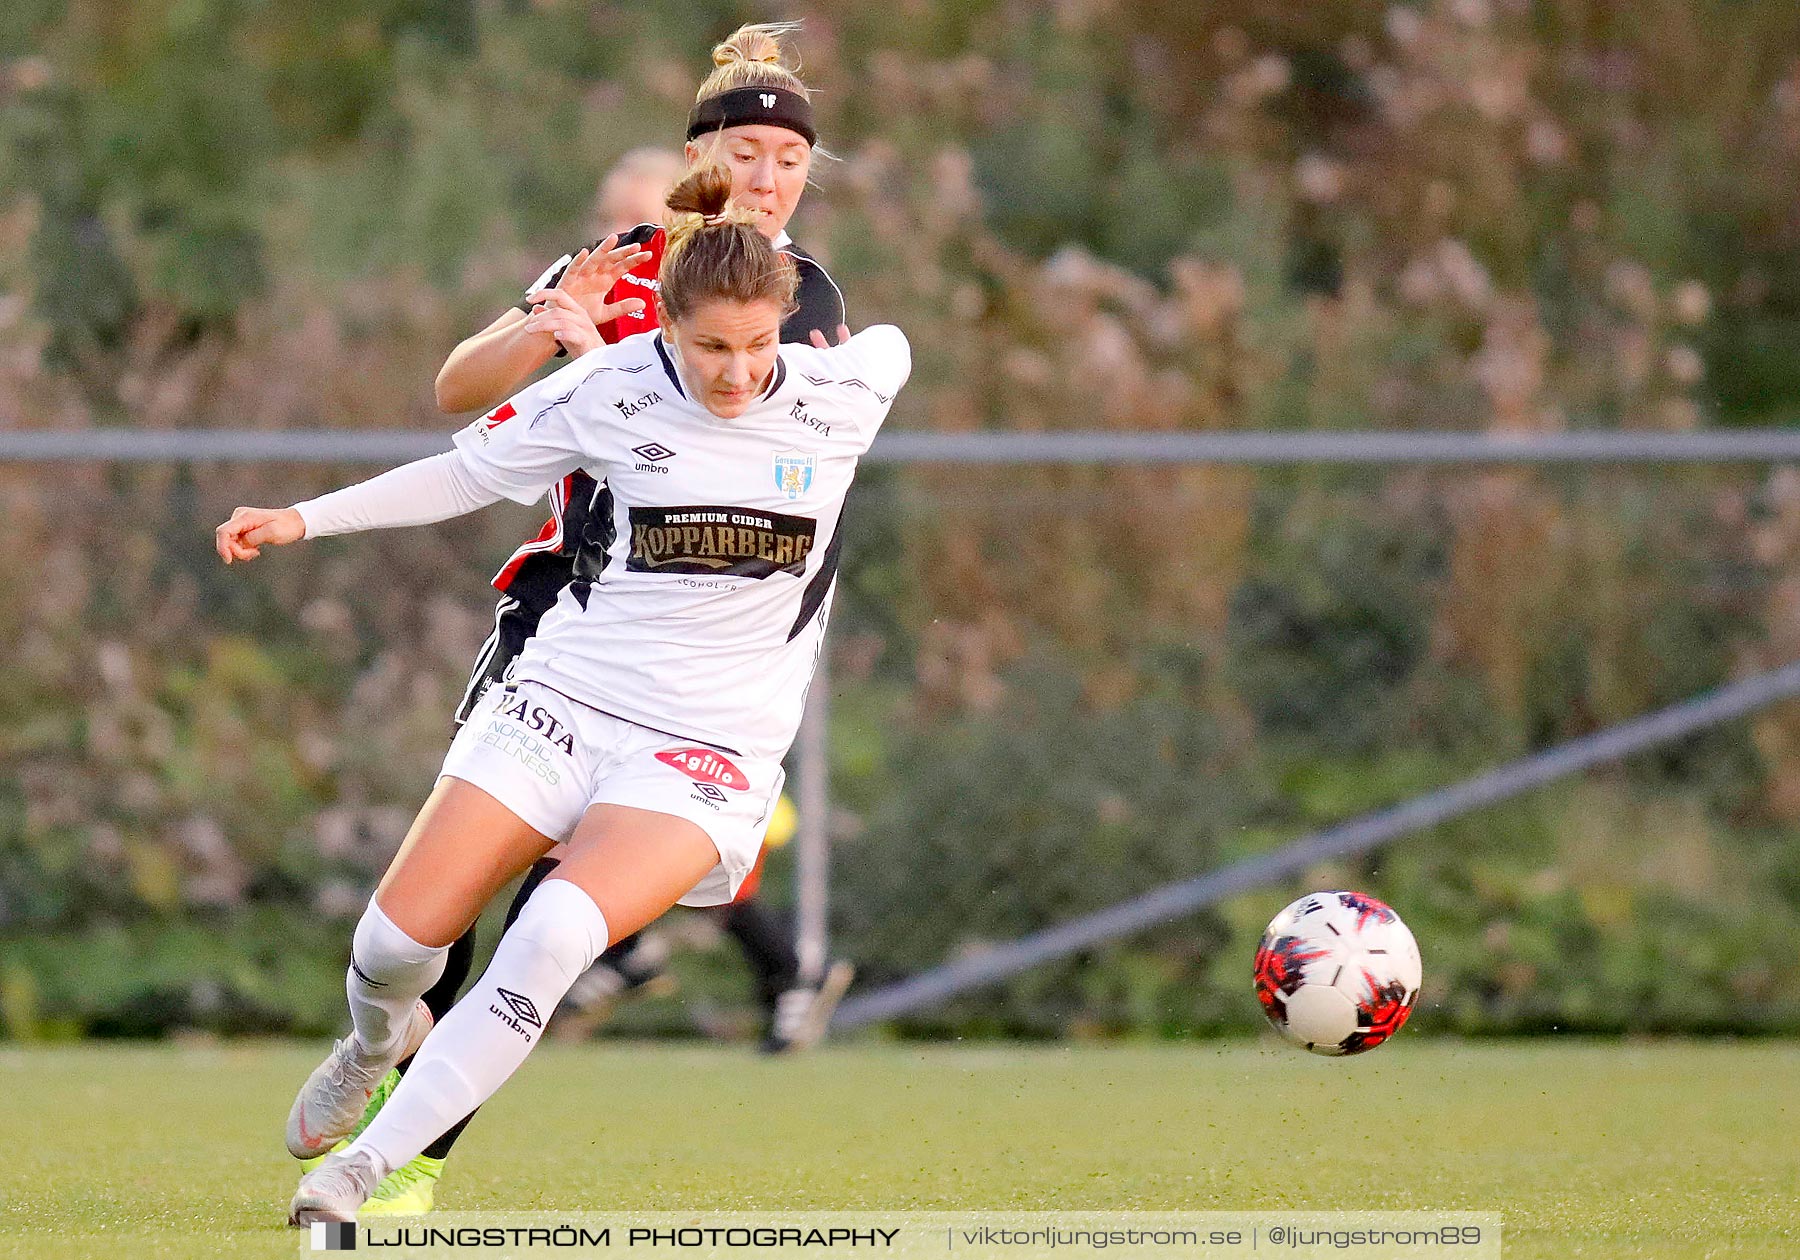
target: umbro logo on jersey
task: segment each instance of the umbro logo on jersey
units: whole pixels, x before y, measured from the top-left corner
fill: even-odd
[[[621,400],[614,404],[620,411],[623,417],[629,418],[641,412],[655,404],[663,401],[662,397],[659,392],[652,391],[629,402]]]
[[[665,474],[669,473],[669,468],[663,462],[671,458],[677,453],[655,441],[632,448],[633,453],[640,457],[640,461],[634,466],[637,471]]]

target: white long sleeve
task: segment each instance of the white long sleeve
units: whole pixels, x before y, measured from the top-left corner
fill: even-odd
[[[483,486],[472,474],[461,450],[454,450],[401,466],[361,483],[294,505],[305,523],[305,537],[310,539],[375,529],[428,524],[471,512],[500,500],[504,496]]]

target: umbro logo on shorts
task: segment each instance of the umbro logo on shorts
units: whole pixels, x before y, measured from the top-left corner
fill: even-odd
[[[701,748],[685,748],[655,753],[656,759],[703,784],[713,784],[738,791],[749,790],[748,777],[723,755],[713,750]]]

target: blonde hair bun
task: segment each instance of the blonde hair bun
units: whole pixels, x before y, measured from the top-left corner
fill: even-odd
[[[716,66],[726,66],[735,62],[767,64],[792,69],[798,68],[787,66],[781,37],[800,30],[800,22],[780,22],[776,23],[745,24],[712,49],[712,60]]]
[[[796,56],[790,63],[784,39],[802,29],[799,22],[751,23],[740,27],[712,49],[713,69],[701,84],[695,99],[699,102],[735,89],[750,87],[779,87],[809,98],[806,86],[797,73],[800,63]]]

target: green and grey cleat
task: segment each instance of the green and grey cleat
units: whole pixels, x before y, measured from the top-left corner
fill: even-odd
[[[331,1054],[312,1072],[297,1094],[287,1120],[286,1139],[288,1150],[298,1160],[328,1153],[337,1142],[352,1131],[368,1107],[378,1086],[394,1067],[412,1055],[424,1041],[435,1021],[425,1002],[416,1002],[402,1035],[389,1047],[377,1053],[363,1046],[355,1031],[334,1044]],[[359,1098],[364,1106],[355,1106]]]
[[[370,1154],[363,1150],[353,1154],[329,1154],[323,1163],[303,1177],[291,1202],[288,1223],[292,1226],[304,1228],[317,1222],[353,1221],[378,1184],[378,1171]]]
[[[341,1152],[368,1127],[402,1079],[401,1073],[396,1069],[389,1072],[372,1093],[361,1117],[352,1131],[332,1147],[330,1153]],[[299,1161],[303,1173],[313,1171],[326,1157],[325,1153]]]
[[[423,1215],[433,1210],[436,1185],[442,1174],[445,1161],[425,1155],[420,1155],[385,1178],[361,1209],[361,1217]]]
[[[360,1210],[359,1216],[402,1215],[422,1215],[433,1210],[436,1184],[443,1174],[445,1160],[421,1155],[384,1178]],[[359,1122],[351,1133],[334,1146],[331,1153],[341,1152],[368,1127],[403,1078],[397,1069],[385,1077],[373,1093]],[[320,1155],[300,1162],[303,1172],[309,1172],[323,1162],[326,1156]]]

